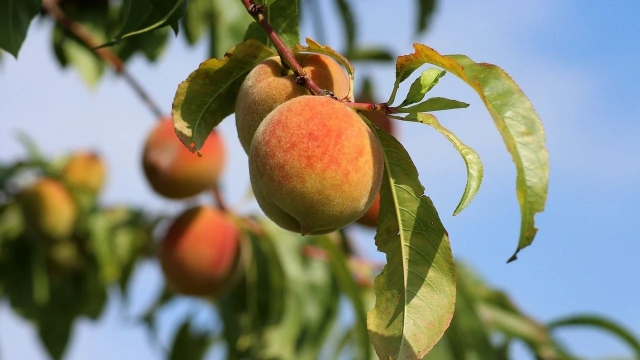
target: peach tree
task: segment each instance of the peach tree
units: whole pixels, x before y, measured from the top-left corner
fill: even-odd
[[[158,312],[183,296],[199,297],[219,313],[222,327],[195,331],[187,318],[179,328],[166,354],[169,359],[201,359],[211,348],[224,343],[227,358],[286,359],[348,358],[365,359],[508,359],[513,341],[523,342],[537,359],[576,358],[555,338],[554,329],[566,326],[592,326],[616,335],[640,355],[640,344],[626,329],[602,317],[570,316],[545,325],[530,318],[503,292],[492,288],[463,263],[454,261],[449,236],[418,176],[418,170],[394,131],[399,121],[427,124],[450,141],[466,165],[467,181],[454,215],[464,210],[478,193],[484,173],[480,156],[437,120],[437,112],[469,107],[461,100],[427,95],[449,73],[471,87],[483,102],[516,166],[516,194],[521,213],[520,230],[510,262],[536,238],[535,215],[545,208],[549,169],[543,126],[530,101],[508,74],[496,65],[475,61],[464,55],[445,55],[419,42],[406,55],[394,56],[381,45],[366,47],[359,43],[352,7],[365,5],[347,0],[335,0],[335,16],[343,24],[344,48],[338,51],[326,44],[300,35],[301,9],[318,1],[276,0],[0,0],[0,48],[17,57],[33,17],[53,20],[52,47],[59,64],[76,68],[88,84],[96,84],[108,66],[129,84],[158,121],[143,146],[141,164],[150,188],[159,196],[185,204],[180,214],[153,213],[126,206],[114,208],[102,205],[100,195],[107,168],[94,152],[77,151],[58,158],[47,156],[26,136],[20,137],[28,152],[24,159],[0,165],[0,299],[7,299],[14,311],[35,326],[51,357],[62,358],[75,320],[80,317],[99,318],[112,287],[125,294],[135,265],[145,259],[156,258],[167,281],[158,299],[136,319],[154,332]],[[177,86],[169,117],[128,70],[127,61],[137,54],[155,62],[168,42],[171,29],[192,45],[208,39],[210,57]],[[220,182],[227,151],[216,127],[233,114],[240,142],[246,154],[252,190],[263,214],[238,212],[226,205]],[[375,101],[369,79],[357,79],[355,65],[362,61],[394,62],[396,80],[386,102]],[[375,245],[387,257],[383,265],[361,257],[345,229],[357,223],[376,228]],[[416,0],[417,34],[426,30],[436,1]],[[400,85],[412,79],[406,95],[399,93]],[[192,196],[211,194],[194,206]]]

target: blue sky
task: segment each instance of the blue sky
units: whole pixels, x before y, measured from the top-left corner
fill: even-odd
[[[361,41],[385,44],[398,55],[412,53],[412,41],[424,43],[443,53],[463,53],[475,60],[498,64],[512,76],[529,97],[545,124],[551,167],[549,195],[546,210],[536,218],[539,231],[534,244],[523,251],[515,263],[504,264],[515,248],[519,227],[514,165],[478,96],[452,75],[445,76],[433,94],[470,102],[470,108],[438,114],[440,121],[480,154],[485,167],[484,183],[474,202],[456,218],[451,215],[465,186],[465,166],[451,145],[431,129],[419,124],[401,123],[399,136],[416,164],[427,195],[431,196],[451,237],[454,254],[472,264],[492,284],[509,292],[520,306],[538,319],[546,320],[580,311],[610,316],[640,335],[640,265],[636,259],[640,248],[636,229],[640,188],[640,141],[640,106],[638,100],[640,48],[636,46],[640,25],[637,20],[640,2],[617,0],[591,7],[580,1],[441,1],[431,31],[418,38],[413,38],[413,2],[355,1]],[[0,161],[11,161],[24,153],[13,134],[23,128],[49,153],[60,154],[81,147],[97,148],[109,162],[110,176],[104,198],[104,203],[132,203],[151,209],[178,211],[182,205],[155,197],[146,184],[139,163],[142,142],[154,120],[123,81],[109,73],[94,90],[88,90],[74,70],[60,71],[49,49],[50,25],[33,23],[18,62],[4,55],[0,70]],[[143,264],[134,281],[138,289],[127,311],[118,301],[112,302],[99,322],[80,321],[66,354],[68,359],[160,359],[163,352],[151,343],[143,329],[123,321],[124,313],[141,311],[162,282],[155,263]],[[204,46],[189,50],[179,41],[174,41],[159,63],[150,65],[140,58],[131,62],[130,69],[168,113],[177,85],[207,56]],[[31,327],[12,314],[5,303],[0,303],[0,357],[11,359],[46,359]],[[249,185],[246,158],[238,142],[231,117],[220,125],[229,149],[229,165],[224,178],[226,195],[231,204],[239,204]],[[563,331],[562,336],[579,354],[591,357],[629,353],[618,341],[592,331]],[[355,76],[373,75],[381,101],[388,97],[394,80],[394,67],[359,64]],[[184,302],[162,316],[161,341],[168,342],[173,321],[188,311],[190,302]],[[376,259],[383,258],[374,251],[373,232],[356,228],[350,230]],[[329,35],[328,44],[340,48],[341,38]],[[325,17],[330,29],[340,25]]]

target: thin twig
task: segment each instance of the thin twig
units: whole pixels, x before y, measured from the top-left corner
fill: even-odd
[[[397,107],[391,107],[384,103],[374,103],[352,102],[344,102],[344,105],[351,108],[355,110],[366,111],[379,111],[384,113],[388,115],[393,114],[397,112]]]
[[[264,5],[258,5],[252,0],[241,0],[248,12],[262,28],[272,42],[282,60],[288,67],[292,69],[298,78],[297,83],[302,86],[306,86],[313,95],[326,95],[338,100],[331,92],[320,88],[310,77],[303,68],[297,61],[293,52],[282,40],[271,26],[264,15],[265,7]]]
[[[164,113],[143,88],[140,84],[127,70],[123,61],[108,47],[96,48],[103,44],[81,24],[67,17],[55,0],[42,0],[42,8],[53,17],[58,24],[72,33],[84,43],[88,48],[92,50],[107,63],[112,66],[116,73],[120,74],[152,112],[156,119],[160,119]]]
[[[219,185],[217,184],[211,188],[211,191],[214,198],[217,204],[218,209],[224,212],[227,212],[227,207],[223,197],[220,191]]]
[[[309,76],[301,65],[297,61],[294,54],[291,50],[282,40],[271,26],[264,15],[265,5],[258,5],[252,0],[241,0],[248,12],[262,28],[272,42],[283,62],[285,64],[294,71],[298,78],[298,84],[307,87],[312,94],[329,96],[336,100],[340,101],[343,99],[338,99],[329,91],[320,88]],[[360,103],[347,101],[341,101],[347,106],[356,110],[367,111],[381,111],[388,115],[397,112],[397,108],[388,106],[387,104]]]

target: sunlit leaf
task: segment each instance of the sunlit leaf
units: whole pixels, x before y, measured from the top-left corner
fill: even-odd
[[[517,173],[516,185],[517,195],[521,210],[521,229],[517,249],[509,261],[513,261],[520,250],[531,244],[537,231],[534,222],[535,214],[544,210],[547,195],[549,166],[544,131],[540,120],[529,100],[512,79],[500,68],[492,64],[476,63],[464,55],[443,56],[426,45],[414,44],[415,53],[398,57],[396,65],[396,84],[405,79],[414,71],[426,63],[438,66],[461,78],[478,93],[492,117],[516,165]]]
[[[378,250],[386,254],[387,262],[382,272],[376,277],[374,287],[376,298],[375,306],[368,314],[367,322],[371,340],[379,357],[385,359],[420,359],[437,343],[449,325],[454,311],[456,291],[454,263],[447,234],[430,199],[426,196],[418,178],[418,173],[405,149],[396,139],[379,129],[377,134],[385,150],[385,173],[381,190],[381,202],[378,229],[375,239]]]
[[[422,72],[421,74],[414,82],[411,86],[407,95],[405,99],[398,107],[404,107],[408,105],[418,103],[423,99],[427,92],[431,90],[446,73],[446,71],[439,70],[434,68],[430,68]]]
[[[118,280],[120,274],[120,268],[118,260],[116,256],[110,224],[107,217],[99,213],[95,213],[88,219],[89,239],[91,243],[93,251],[97,259],[100,270],[100,278],[105,285]]]
[[[467,171],[467,182],[462,197],[453,214],[455,216],[468,206],[479,191],[483,176],[483,166],[479,156],[474,150],[460,141],[457,136],[440,124],[436,117],[430,114],[422,113],[407,116],[405,119],[415,121],[432,126],[434,128],[448,139],[464,159]]]
[[[199,150],[210,133],[222,120],[235,111],[235,103],[237,94],[242,83],[247,74],[257,64],[275,53],[256,40],[251,39],[240,44],[228,52],[224,59],[210,59],[204,62],[179,85],[173,103],[172,115],[177,134],[183,143],[192,151]]]
[[[17,58],[20,49],[26,37],[28,29],[32,19],[37,15],[41,8],[42,0],[2,0],[0,3],[0,48],[5,50]]]

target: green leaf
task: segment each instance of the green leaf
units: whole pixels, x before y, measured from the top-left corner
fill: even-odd
[[[169,38],[169,29],[167,28],[156,29],[156,30],[140,34],[136,36],[125,38],[112,49],[123,61],[126,61],[140,51],[149,61],[156,61],[167,47],[167,45]]]
[[[418,15],[417,24],[417,34],[424,32],[428,27],[430,23],[430,19],[435,9],[436,5],[436,0],[417,0],[418,10],[416,13]]]
[[[556,331],[561,328],[570,327],[590,327],[607,332],[616,337],[630,347],[635,354],[635,358],[640,358],[640,340],[631,331],[609,319],[600,316],[592,315],[573,315],[555,320],[546,325],[550,331]]]
[[[446,73],[446,71],[439,70],[434,68],[430,68],[422,72],[422,73],[414,82],[411,86],[407,95],[406,99],[397,107],[403,107],[412,104],[417,103],[423,99],[427,92],[431,90]]]
[[[253,19],[247,12],[241,1],[213,0],[208,0],[213,2],[213,13],[206,18],[209,22],[211,31],[210,38],[211,45],[210,52],[210,57],[215,58],[222,57],[227,50],[242,42],[249,24],[255,23]]]
[[[404,147],[394,138],[382,130],[375,129],[385,151],[385,173],[381,189],[381,202],[378,229],[375,239],[378,250],[386,254],[387,264],[375,280],[374,287],[376,298],[375,306],[368,314],[367,322],[371,340],[379,357],[385,359],[420,359],[437,343],[449,325],[454,312],[456,288],[454,263],[447,234],[430,199],[424,195],[424,189],[419,180],[417,171]]]
[[[400,113],[409,113],[430,112],[463,108],[467,108],[469,104],[455,100],[445,98],[441,97],[433,97],[435,98],[430,98],[423,102],[419,104],[406,108],[399,108],[398,111]]]
[[[374,47],[359,47],[347,53],[346,57],[351,61],[381,61],[385,62],[388,61],[392,61],[394,58],[390,50],[382,48]]]
[[[188,78],[179,85],[174,100],[172,108],[172,115],[177,134],[183,143],[192,151],[199,150],[210,133],[222,120],[235,111],[235,103],[237,94],[242,83],[247,74],[257,64],[275,53],[256,40],[251,39],[240,44],[228,52],[224,59],[210,59],[202,63],[199,68],[190,74]]]
[[[483,322],[476,310],[476,299],[469,293],[465,285],[464,281],[457,281],[457,288],[456,309],[451,324],[446,333],[447,341],[449,348],[456,359],[478,359],[495,360],[497,356],[496,349],[493,348],[490,337],[490,331]]]
[[[183,34],[188,43],[191,45],[195,44],[201,37],[203,35],[209,24],[209,19],[213,14],[213,0],[189,0],[187,6],[184,16],[182,19],[183,29],[184,29]]]
[[[71,330],[73,322],[73,317],[71,317],[67,314],[62,314],[59,309],[55,310],[50,308],[50,311],[43,311],[43,315],[38,322],[38,333],[42,343],[53,360],[58,360],[62,359],[71,334]]]
[[[355,17],[350,7],[350,4],[345,0],[335,0],[344,28],[345,42],[346,46],[345,53],[349,53],[355,48],[356,30]]]
[[[504,293],[489,287],[468,265],[458,262],[456,267],[458,283],[465,288],[470,298],[473,299],[475,308],[485,326],[493,332],[501,332],[505,340],[497,349],[496,358],[504,358],[512,338],[522,341],[538,358],[543,359],[549,358],[566,359],[572,358],[554,341],[544,327],[519,310],[509,297]]]
[[[368,359],[372,356],[369,352],[370,346],[366,322],[366,311],[360,288],[347,265],[348,258],[330,238],[326,236],[316,238],[317,243],[328,252],[329,257],[329,261],[342,291],[346,294],[351,301],[355,312],[354,336],[356,340],[356,344],[355,349],[359,352],[355,358],[364,359]]]
[[[468,206],[479,191],[483,176],[483,166],[479,156],[473,149],[467,146],[458,139],[456,135],[441,125],[434,115],[423,113],[408,115],[404,120],[409,120],[419,122],[433,127],[450,141],[463,158],[467,171],[467,182],[462,197],[453,214],[455,216]]]
[[[168,359],[173,360],[202,360],[211,343],[209,334],[193,334],[189,321],[185,321],[179,329],[174,339]]]
[[[255,39],[259,41],[265,45],[268,45],[268,38],[266,34],[259,24],[255,22],[251,22],[248,26],[243,38],[243,42],[249,39]]]
[[[292,358],[294,352],[292,340],[284,343],[279,347],[264,341],[267,336],[287,335],[282,332],[288,325],[283,325],[283,319],[285,308],[294,314],[290,319],[300,321],[301,307],[287,306],[286,279],[280,258],[274,248],[272,240],[267,236],[263,234],[258,235],[251,226],[245,226],[244,232],[247,236],[242,238],[241,249],[247,249],[250,256],[240,263],[244,270],[245,275],[240,283],[228,293],[224,294],[219,301],[219,310],[224,323],[224,338],[227,342],[228,352],[228,358],[261,358],[258,354],[271,351],[269,345],[286,358]],[[293,333],[297,334],[297,329],[293,329]],[[292,339],[298,335],[291,334]],[[249,225],[243,221],[241,225]]]
[[[52,34],[53,38],[54,50],[60,64],[64,66],[72,65],[78,72],[83,81],[91,88],[97,84],[105,69],[105,64],[102,59],[95,54],[93,50],[88,47],[78,39],[66,36],[63,29],[56,25]],[[99,39],[104,40],[104,36],[102,35],[88,23],[83,23],[86,29],[94,36]]]
[[[26,37],[31,20],[38,14],[41,8],[42,0],[2,0],[0,3],[0,48],[5,50],[17,58],[20,49]]]
[[[495,65],[484,63],[476,63],[464,55],[441,55],[426,45],[414,44],[415,53],[398,57],[396,65],[396,83],[403,80],[419,67],[426,63],[438,66],[461,78],[478,93],[492,117],[516,165],[517,173],[516,185],[517,195],[521,210],[521,229],[517,249],[508,262],[515,260],[519,251],[532,243],[537,231],[534,221],[535,214],[544,210],[547,195],[549,166],[543,126],[530,101],[505,71]]]
[[[261,240],[269,243],[273,250],[271,257],[279,263],[282,269],[282,275],[273,272],[271,276],[281,276],[284,292],[284,299],[270,298],[271,302],[283,302],[283,311],[280,321],[272,323],[265,335],[264,342],[264,348],[260,353],[259,358],[274,358],[317,359],[322,348],[328,332],[338,313],[339,292],[335,277],[331,274],[331,268],[326,262],[313,259],[307,259],[303,254],[303,247],[306,239],[300,235],[285,231],[270,221],[264,219],[261,223],[266,234]]]
[[[118,280],[120,276],[120,268],[118,260],[116,256],[115,247],[113,241],[113,234],[111,224],[106,216],[100,213],[95,213],[88,219],[89,235],[92,249],[97,259],[100,270],[100,278],[105,285],[109,284]]]
[[[300,42],[299,23],[299,7],[298,0],[279,0],[270,4],[264,14],[272,27],[286,45],[291,48],[292,47]]]
[[[14,203],[12,204],[0,206],[0,259],[2,258],[1,254],[3,241],[15,240],[24,230],[25,223],[24,225],[23,215],[20,206]]]
[[[171,26],[177,35],[178,29],[178,21],[185,14],[187,1],[183,0],[123,0],[122,9],[124,16],[124,24],[115,39],[118,40],[166,26]]]

